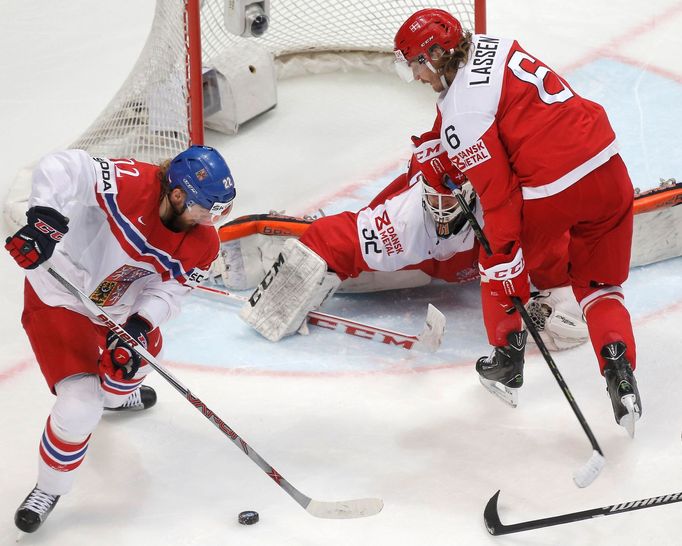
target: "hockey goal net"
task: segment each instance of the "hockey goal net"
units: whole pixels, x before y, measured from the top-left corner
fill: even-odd
[[[255,72],[254,67],[241,61],[245,52],[255,50],[271,59],[278,79],[303,72],[316,72],[372,66],[386,71],[392,67],[392,43],[395,32],[410,14],[422,8],[442,8],[454,14],[467,30],[485,32],[485,0],[270,0],[270,28],[259,38],[245,38],[229,33],[225,23],[225,5],[235,0],[157,0],[152,27],[142,51],[128,78],[102,113],[70,148],[84,149],[94,156],[115,157],[134,157],[142,161],[157,162],[172,157],[193,143],[203,143],[204,113],[201,88],[206,86],[206,73],[219,59],[238,70]],[[23,225],[30,186],[31,165],[20,172],[10,190],[5,207],[5,217],[11,226]]]

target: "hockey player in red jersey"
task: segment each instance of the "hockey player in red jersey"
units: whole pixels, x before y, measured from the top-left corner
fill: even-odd
[[[628,275],[632,233],[633,186],[618,151],[615,136],[603,107],[576,94],[566,81],[512,40],[464,32],[458,20],[446,11],[425,8],[409,17],[395,35],[396,65],[403,76],[423,81],[439,93],[435,129],[453,162],[473,184],[482,204],[486,233],[494,254],[479,253],[484,321],[494,353],[477,361],[477,372],[485,379],[512,388],[521,387],[526,334],[509,296],[529,299],[529,275],[537,286],[571,286],[587,320],[590,337],[607,385],[616,421],[634,435],[634,422],[641,416],[641,402],[633,373],[636,363],[635,343],[629,314],[624,305],[622,285]]]
[[[479,205],[470,184],[452,164],[442,146],[437,132],[430,131],[418,137],[412,137],[414,148],[407,172],[400,175],[358,212],[347,211],[310,221],[266,215],[239,219],[220,227],[221,258],[216,262],[224,284],[232,290],[256,289],[241,316],[260,333],[273,342],[296,332],[305,321],[306,314],[316,309],[337,287],[345,291],[362,292],[424,285],[433,278],[456,283],[478,279],[478,243],[452,192],[441,184],[444,173],[460,181],[468,203],[478,219],[482,221]],[[528,308],[548,346],[553,350],[572,347],[587,340],[587,331],[575,299],[569,289],[546,290],[530,303]],[[300,235],[295,245],[301,260],[293,269],[289,253],[294,247],[282,250],[283,238]],[[320,263],[320,276],[304,279],[297,270],[306,271],[316,262]]]
[[[22,322],[46,381],[56,400],[45,425],[39,448],[38,482],[14,515],[17,528],[28,533],[38,529],[62,495],[68,492],[84,459],[91,436],[105,410],[131,411],[147,409],[156,403],[155,390],[141,383],[152,368],[125,343],[90,315],[81,302],[63,288],[39,265],[47,260],[113,317],[153,355],[160,353],[162,340],[159,326],[178,313],[182,298],[207,275],[208,269],[218,253],[219,243],[213,221],[228,214],[235,196],[233,178],[222,156],[211,147],[193,146],[160,166],[129,159],[92,158],[83,150],[69,150],[48,155],[40,161],[34,171],[26,224],[4,246],[26,271],[25,300]]]

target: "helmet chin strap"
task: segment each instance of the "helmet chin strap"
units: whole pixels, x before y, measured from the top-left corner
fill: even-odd
[[[448,90],[450,85],[447,81],[444,74],[439,74],[437,70],[430,61],[427,60],[425,63],[428,68],[435,74],[439,76],[439,79],[444,88],[444,92]]]

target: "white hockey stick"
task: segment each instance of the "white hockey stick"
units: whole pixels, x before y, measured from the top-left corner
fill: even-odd
[[[152,367],[255,463],[311,515],[321,518],[338,519],[346,519],[370,516],[379,513],[383,507],[383,500],[376,498],[357,499],[344,501],[317,501],[305,495],[292,485],[269,464],[197,397],[193,394],[169,372],[157,362],[155,358],[120,326],[108,316],[104,310],[91,300],[79,289],[53,269],[45,262],[42,266],[67,290],[81,301],[88,311],[121,339],[130,345],[140,357],[147,361]]]
[[[371,325],[316,311],[308,312],[308,324],[331,330],[340,331],[346,334],[390,345],[398,346],[409,350],[414,349],[429,352],[435,352],[441,345],[444,333],[446,318],[434,305],[429,304],[424,328],[420,334],[416,335],[402,333]],[[246,302],[248,298],[231,293],[225,290],[206,286],[197,286],[196,289],[203,293],[224,301],[229,300],[239,302]]]

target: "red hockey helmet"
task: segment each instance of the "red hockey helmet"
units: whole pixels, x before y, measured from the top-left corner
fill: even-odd
[[[409,63],[416,60],[422,64],[426,63],[429,68],[435,72],[432,62],[431,52],[435,46],[440,46],[445,52],[451,52],[457,47],[463,35],[462,27],[458,19],[446,11],[432,8],[417,11],[406,20],[395,35],[394,42],[394,50],[396,57],[396,69],[403,79],[409,81],[413,79]]]

